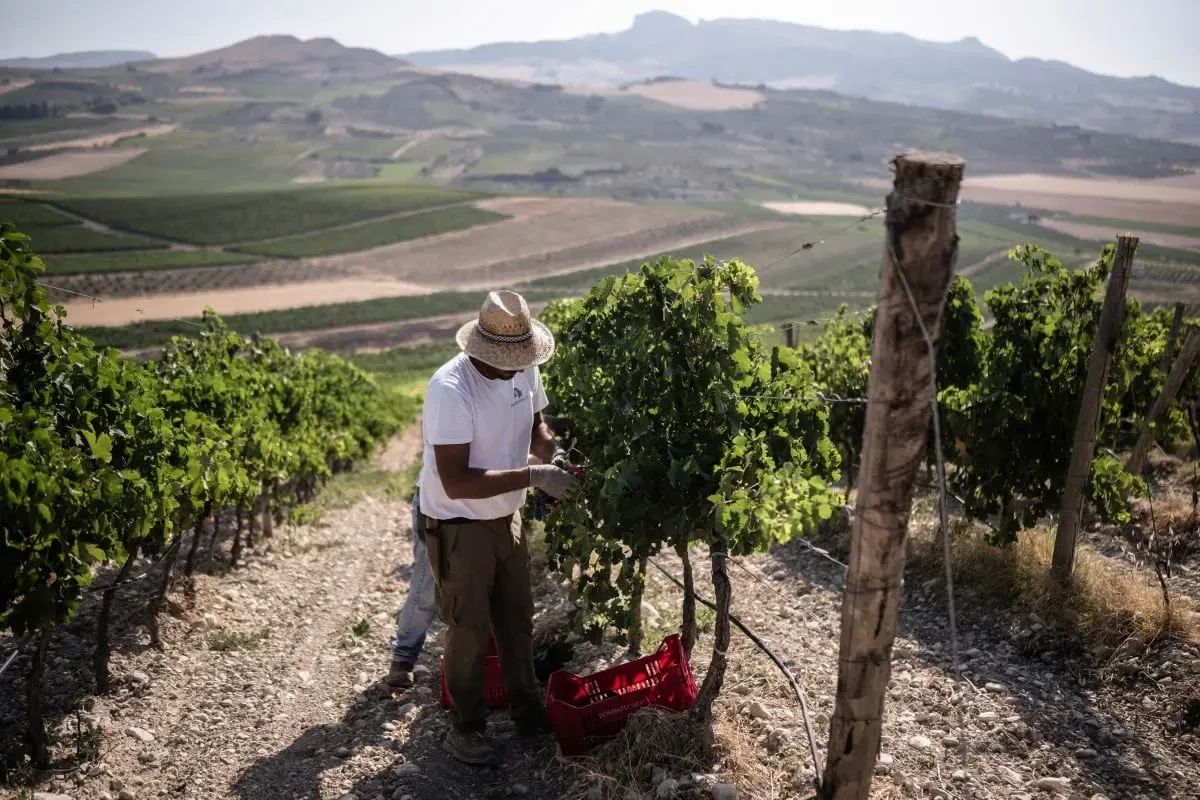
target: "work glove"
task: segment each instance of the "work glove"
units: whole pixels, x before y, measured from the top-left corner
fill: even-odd
[[[577,481],[568,471],[552,464],[541,464],[529,466],[530,480],[530,486],[543,491],[550,497],[557,499],[563,499],[569,497],[577,487]]]

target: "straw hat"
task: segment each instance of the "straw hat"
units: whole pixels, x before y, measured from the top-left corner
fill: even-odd
[[[520,370],[545,363],[552,356],[554,349],[553,335],[545,325],[533,318],[523,297],[513,291],[499,290],[488,294],[480,310],[478,318],[465,324],[457,331],[456,340],[459,346],[466,354],[500,370]]]

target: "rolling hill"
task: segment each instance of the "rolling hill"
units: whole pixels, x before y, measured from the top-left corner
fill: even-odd
[[[70,69],[103,68],[121,65],[126,63],[146,61],[158,58],[155,54],[146,51],[100,50],[61,53],[43,57],[26,57],[7,59],[0,59],[0,67],[7,67],[29,69]]]
[[[204,80],[242,75],[247,76],[318,80],[330,77],[351,75],[357,78],[367,78],[388,75],[404,68],[406,62],[366,48],[347,47],[330,38],[301,39],[288,35],[265,35],[251,38],[220,49],[181,58],[163,59],[140,65],[146,71]]]
[[[1083,177],[1170,178],[1200,168],[1200,146],[1100,132],[1076,125],[1053,124],[847,96],[830,90],[720,84],[681,78],[655,78],[618,88],[498,79],[414,65],[372,50],[344,46],[333,39],[260,36],[206,53],[104,68],[53,71],[0,69],[10,88],[0,95],[0,179],[17,189],[44,185],[57,191],[142,194],[261,188],[293,182],[372,179],[448,184],[487,191],[514,191],[692,202],[785,200],[828,191],[861,199],[861,181],[879,177],[880,166],[899,149],[944,149],[964,156],[974,174],[1031,172]],[[624,34],[579,39],[588,58],[629,58],[666,36],[693,35],[737,49],[742,22],[727,22],[732,34],[714,22],[697,26],[670,15],[649,14]],[[911,60],[931,51],[942,65],[1011,62],[975,41],[933,46],[908,37],[847,33],[833,37],[840,59],[870,45],[878,59]],[[814,47],[826,32],[796,26],[760,29],[763,53],[784,52],[792,40]],[[525,48],[564,58],[579,42],[481,47],[478,58],[505,59]],[[716,57],[704,47],[672,49]],[[769,58],[741,60],[771,66]]]
[[[542,82],[615,85],[666,76],[785,88],[829,89],[850,96],[1085,127],[1120,134],[1200,143],[1200,88],[1177,85],[1156,77],[1118,78],[1095,74],[1062,62],[1036,59],[1012,60],[972,37],[951,43],[928,42],[905,35],[860,31],[837,31],[771,20],[717,19],[694,23],[663,11],[637,15],[630,29],[614,34],[596,34],[568,40],[489,44],[469,49],[416,52],[402,56],[415,64],[494,77],[518,78]]]

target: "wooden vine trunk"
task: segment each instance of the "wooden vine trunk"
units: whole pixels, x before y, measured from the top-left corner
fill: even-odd
[[[273,537],[274,531],[274,524],[272,506],[272,501],[274,494],[274,488],[270,487],[262,496],[262,533],[263,537],[269,539]]]
[[[686,542],[677,547],[677,553],[681,559],[683,571],[684,595],[682,609],[681,643],[686,655],[690,657],[697,638],[696,601],[693,569],[690,560],[690,556]]]
[[[245,523],[245,513],[242,507],[238,506],[236,510],[236,524],[234,537],[231,548],[230,564],[231,568],[236,568],[241,558],[243,538],[243,531]]]
[[[644,624],[642,606],[648,562],[648,556],[642,555],[638,562],[638,584],[631,598],[631,622],[629,634],[629,654],[636,656],[641,656],[644,636]]]
[[[164,564],[162,578],[158,591],[150,604],[150,613],[149,628],[151,645],[159,649],[163,647],[159,622],[159,617],[166,600],[173,576],[180,547],[182,542],[182,531],[174,539],[168,547],[169,551],[164,558]],[[198,536],[198,531],[193,535]]]
[[[217,517],[211,504],[205,506],[200,518],[195,527],[192,543],[187,556],[184,572],[185,576],[191,576],[194,572],[196,557],[203,534],[204,526],[205,521],[211,520],[215,530],[218,524]]]
[[[837,694],[820,794],[824,800],[867,800],[880,744],[884,698],[890,675],[891,652],[898,624],[908,524],[915,481],[925,451],[932,411],[933,365],[913,304],[936,348],[957,252],[955,206],[963,173],[963,160],[950,156],[907,154],[894,158],[894,191],[888,196],[883,266],[873,339],[866,420],[858,473],[859,484],[843,603]]]
[[[46,729],[41,706],[41,690],[47,652],[53,629],[49,624],[38,632],[26,687],[26,703],[27,737],[32,761],[35,767],[42,769],[48,768],[50,764],[49,738]]]
[[[713,649],[709,667],[691,712],[694,719],[705,725],[711,722],[714,703],[721,690],[728,662],[727,654],[731,637],[731,611],[732,589],[728,574],[724,543],[713,544],[714,553],[711,557],[712,567],[712,579],[716,601],[716,612]]]
[[[107,693],[111,687],[109,665],[111,650],[109,632],[109,624],[112,606],[118,586],[126,579],[137,555],[136,547],[128,556],[119,571],[111,586],[103,592],[101,608],[97,620],[97,641],[93,656],[93,669],[98,693]]]

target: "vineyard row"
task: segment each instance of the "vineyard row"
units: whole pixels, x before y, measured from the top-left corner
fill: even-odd
[[[287,503],[308,501],[319,483],[365,458],[399,426],[386,397],[369,374],[338,357],[315,349],[292,355],[272,339],[246,338],[230,330],[208,309],[196,337],[173,339],[156,359],[143,365],[102,349],[64,323],[61,308],[52,308],[37,281],[44,268],[24,236],[7,224],[0,231],[0,577],[0,628],[36,639],[28,687],[28,730],[34,763],[43,767],[50,757],[38,699],[45,654],[54,627],[70,619],[101,565],[120,564],[119,573],[103,596],[94,662],[98,690],[108,689],[108,622],[115,585],[126,579],[138,555],[166,556],[162,585],[153,603],[153,618],[167,593],[184,531],[195,530],[184,564],[189,576],[195,566],[203,526],[227,507],[251,518],[250,537],[260,516],[267,536]],[[235,565],[245,544],[240,524],[232,542]]]

